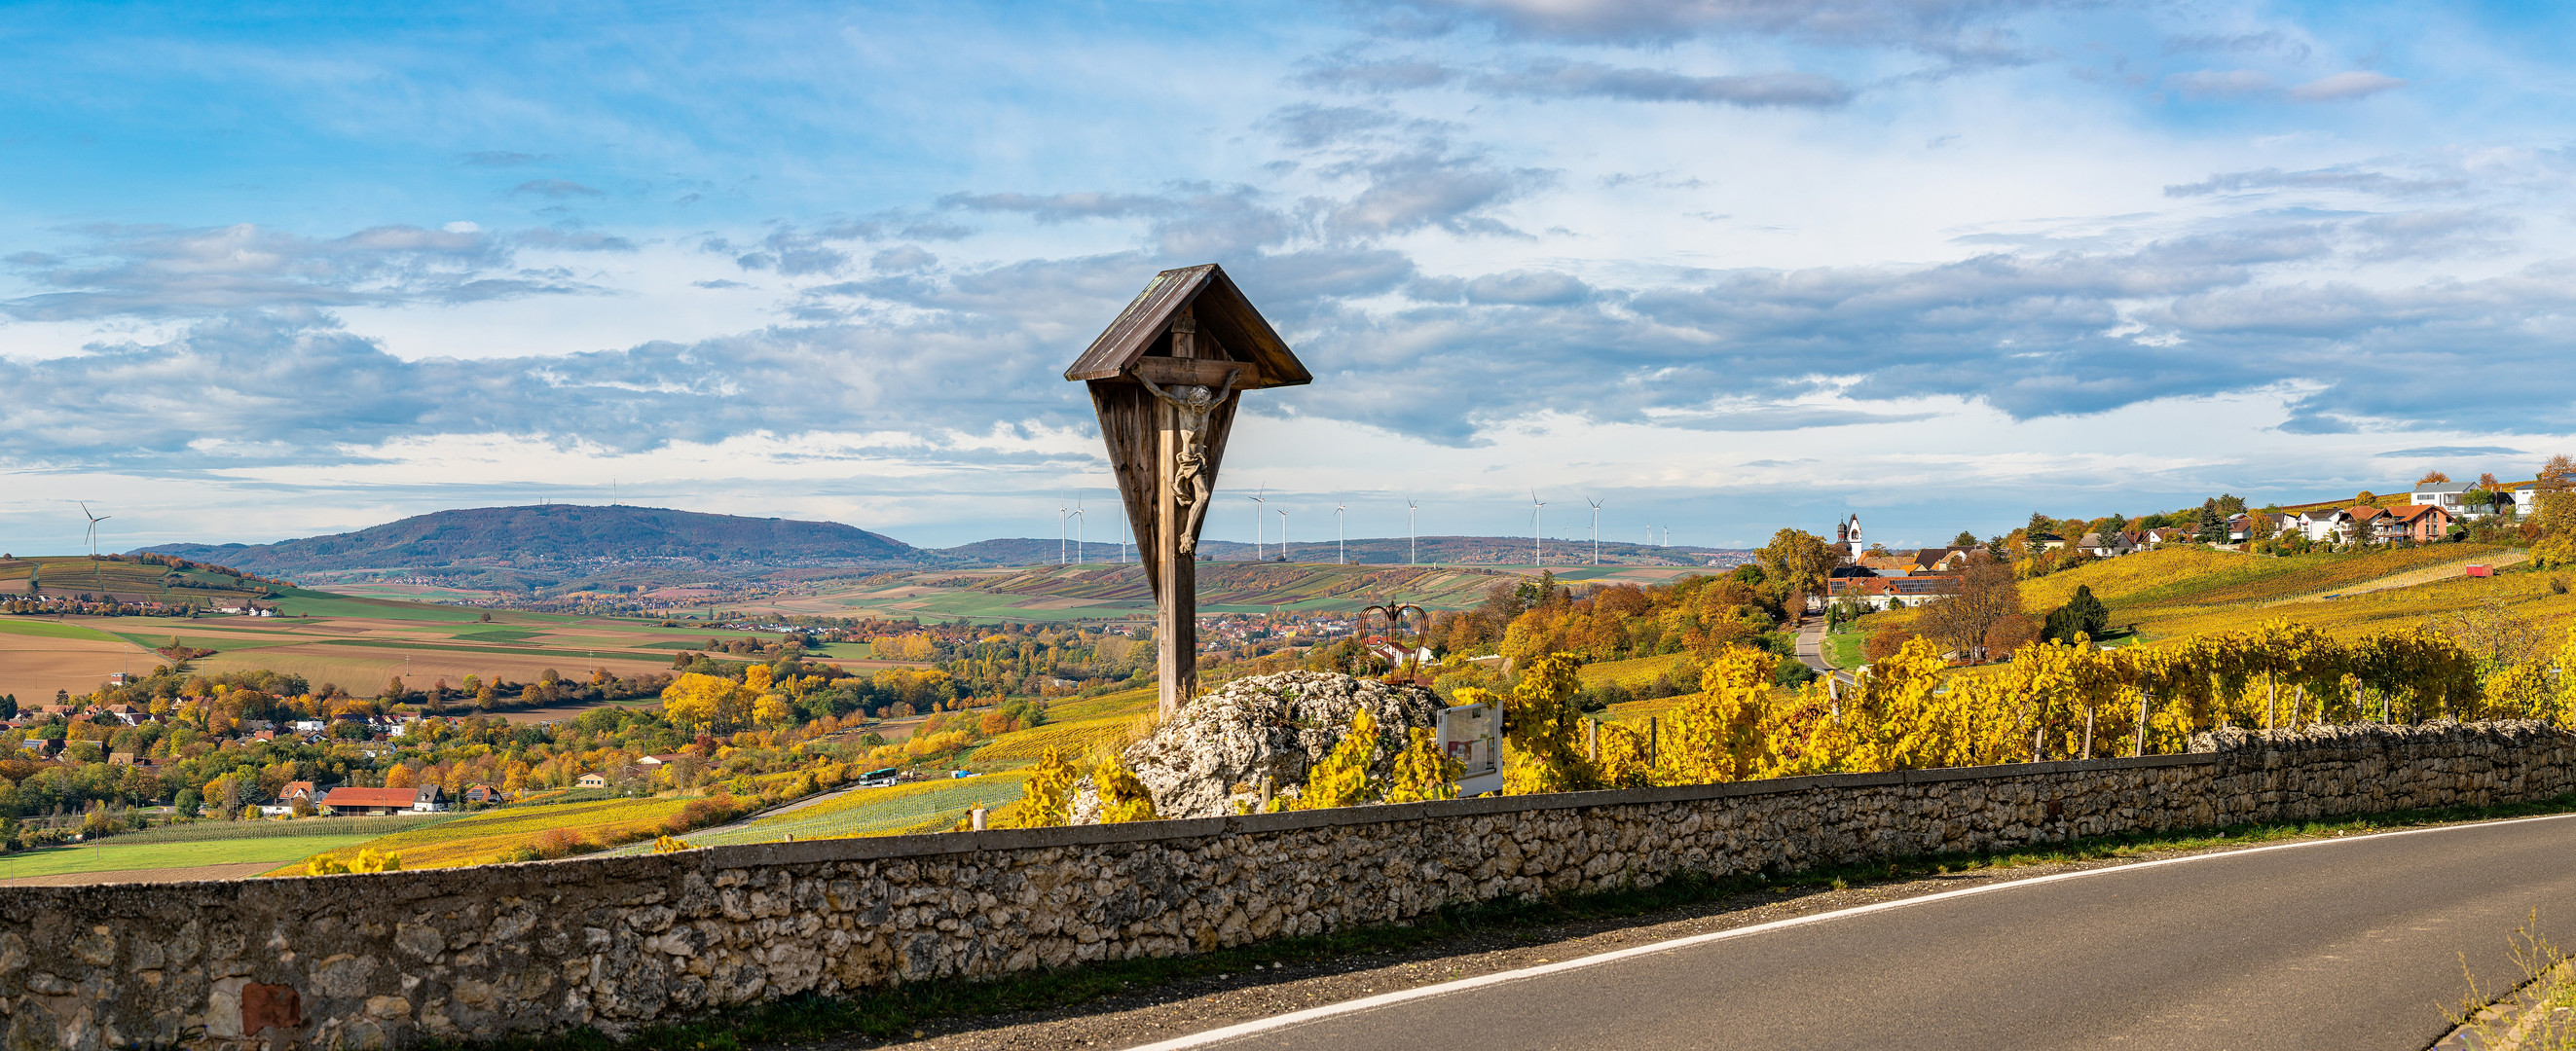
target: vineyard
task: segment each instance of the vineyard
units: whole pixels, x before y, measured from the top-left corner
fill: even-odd
[[[2520,557],[2506,549],[2460,543],[2354,554],[2314,554],[2283,558],[2261,557],[2197,547],[2159,550],[2093,562],[2026,582],[2021,586],[2024,608],[2043,612],[2065,603],[2081,585],[2110,607],[2115,624],[2136,624],[2143,635],[2162,638],[2250,628],[2282,612],[2277,604],[2296,601],[2326,603],[2300,606],[2296,618],[2338,632],[2384,627],[2389,619],[2428,615],[2493,592],[2527,598],[2545,587],[2546,579],[2525,574],[2474,580],[2462,576],[2426,585],[2353,595],[2378,583],[2483,561],[2503,561]]]

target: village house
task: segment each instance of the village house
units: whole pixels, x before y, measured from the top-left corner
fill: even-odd
[[[2442,505],[2420,503],[2390,510],[2386,517],[2388,521],[2382,527],[2387,539],[2406,539],[2421,543],[2434,542],[2445,538],[2456,516]]]
[[[638,765],[649,767],[658,767],[666,765],[687,757],[687,753],[667,753],[646,755],[637,760]]]
[[[497,804],[507,801],[507,792],[487,785],[476,784],[468,787],[462,794],[464,801],[471,804]]]
[[[319,803],[327,813],[336,816],[381,816],[413,812],[438,812],[448,809],[441,786],[422,785],[411,788],[345,787],[333,789],[321,796]]]
[[[2116,557],[2130,553],[2134,548],[2125,533],[2115,532],[2106,535],[2098,531],[2085,533],[2076,543],[2077,551],[2088,556],[2098,558]]]
[[[2322,543],[2340,543],[2349,537],[2352,515],[2348,510],[2341,508],[2321,508],[2305,512],[2297,516],[2297,530],[2310,541]]]
[[[605,788],[609,786],[606,778],[602,773],[593,772],[581,775],[576,782],[577,787],[586,789],[593,788]]]
[[[1909,606],[1956,593],[1959,586],[1957,578],[1941,575],[1900,577],[1828,577],[1826,597],[1809,599],[1809,609],[1822,609],[1832,601],[1849,600],[1874,611],[1888,609],[1900,604]]]

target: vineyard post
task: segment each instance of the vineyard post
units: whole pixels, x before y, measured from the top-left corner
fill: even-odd
[[[1648,766],[1651,768],[1658,764],[1659,746],[1659,718],[1650,717],[1649,722],[1648,747]]]
[[[1597,761],[1599,757],[1599,738],[1600,720],[1592,719],[1586,722],[1586,740],[1587,758]]]
[[[2088,705],[2086,713],[2085,729],[2081,755],[2082,759],[2088,760],[2092,758],[2091,752],[2096,718],[2096,712],[2094,708]]]
[[[2045,731],[2044,725],[2034,726],[2033,742],[2030,762],[2036,763],[2044,761],[2043,743]]]
[[[2266,731],[2276,729],[2277,719],[2277,683],[2274,673],[2266,670],[2267,692]]]
[[[2146,689],[2139,690],[2138,715],[2135,728],[2136,738],[2133,755],[2143,757],[2146,740],[2151,691]]]

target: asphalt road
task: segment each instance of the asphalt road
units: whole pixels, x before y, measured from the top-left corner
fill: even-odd
[[[2106,869],[1767,930],[1412,999],[1201,1045],[1226,1048],[1416,1051],[1451,1048],[2043,1049],[2047,1048],[2420,1049],[2439,1038],[2465,989],[2460,957],[2499,992],[2517,980],[2505,939],[2537,908],[2544,929],[2576,930],[2576,816],[2357,837]]]

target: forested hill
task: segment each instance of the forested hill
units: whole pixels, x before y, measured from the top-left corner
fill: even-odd
[[[440,511],[348,533],[255,545],[171,544],[144,549],[268,574],[290,574],[332,570],[446,566],[463,562],[568,563],[600,558],[620,560],[670,558],[779,564],[804,564],[910,560],[917,551],[902,542],[839,523],[736,516],[630,506],[537,505]]]

